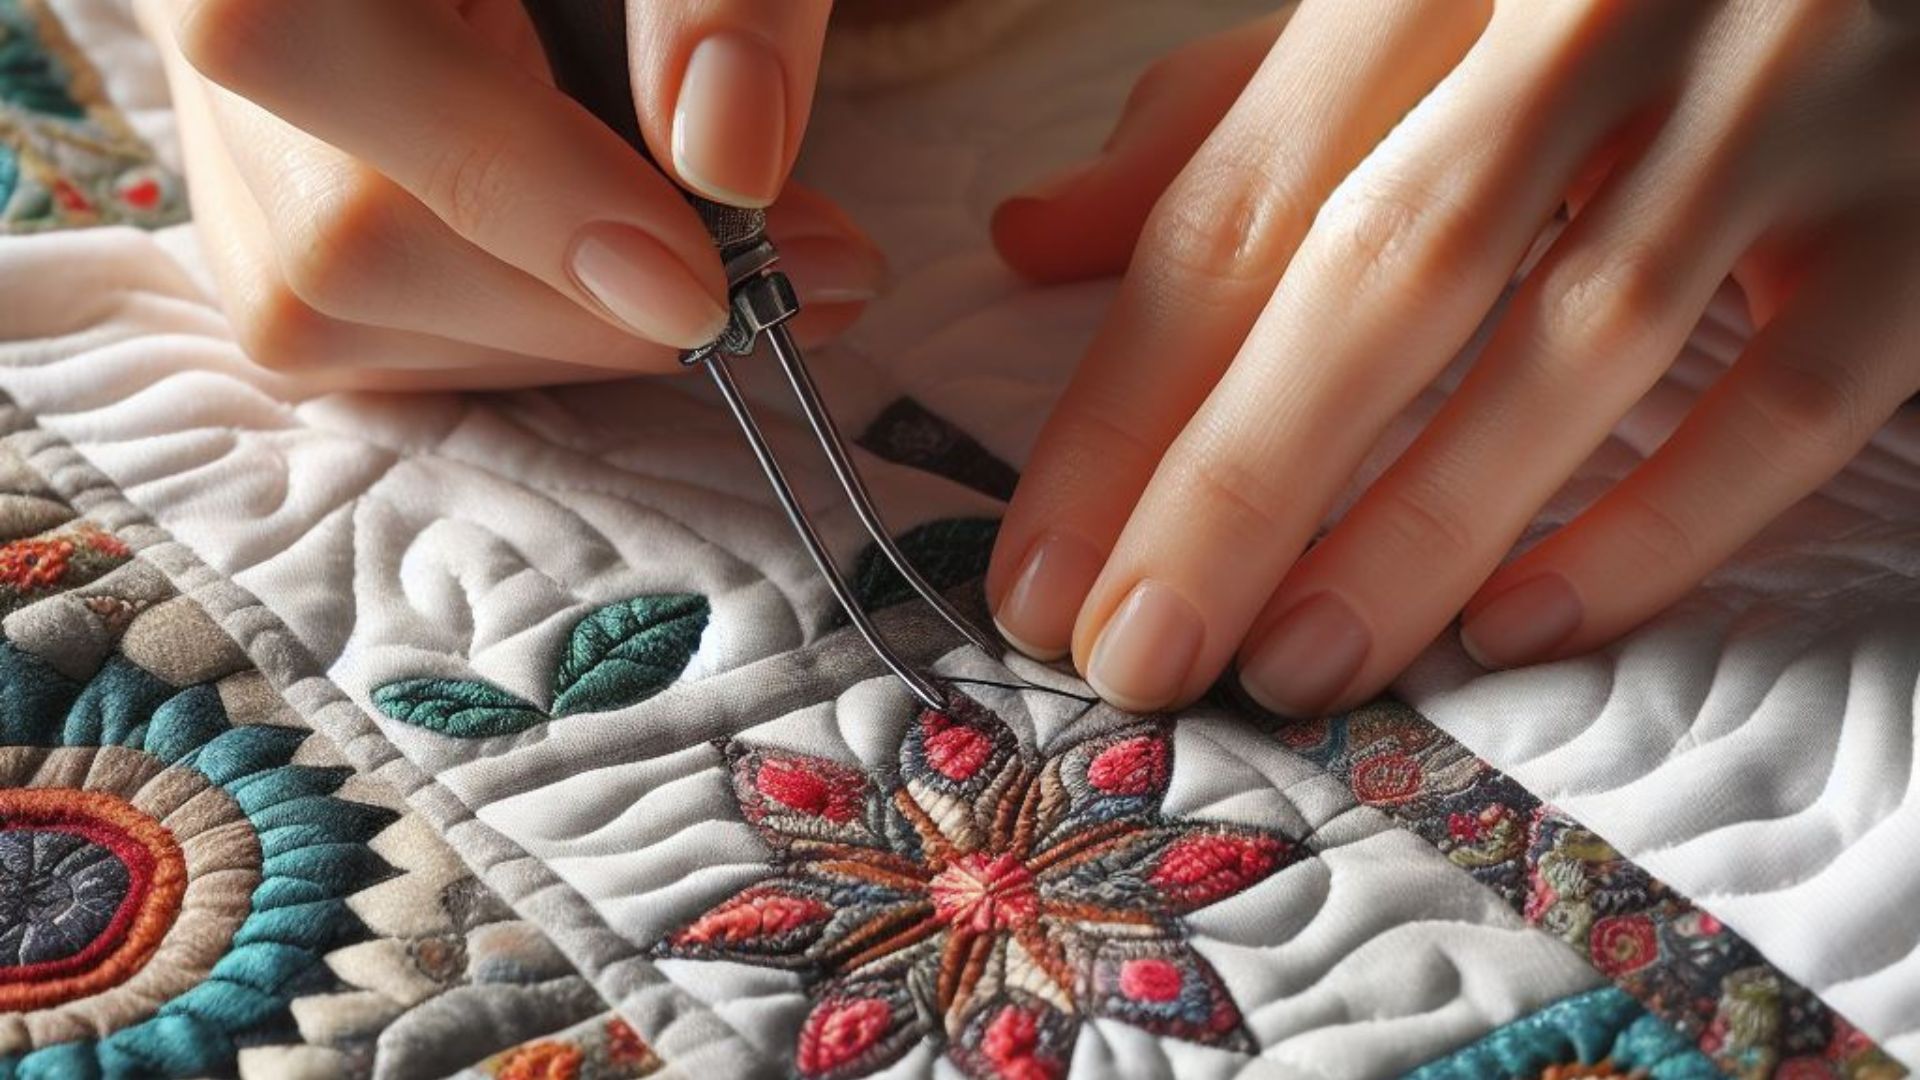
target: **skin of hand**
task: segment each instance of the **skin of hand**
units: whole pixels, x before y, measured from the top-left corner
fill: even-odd
[[[1606,643],[1670,604],[1768,522],[1841,468],[1920,385],[1920,6],[1885,0],[1307,0],[1293,11],[1189,46],[1150,69],[1097,157],[1001,205],[993,225],[1000,252],[1026,276],[1057,282],[1126,270],[1115,305],[1039,439],[999,536],[986,590],[1008,640],[1043,659],[1068,654],[1109,701],[1142,712],[1194,699],[1233,662],[1246,693],[1278,714],[1312,716],[1370,698],[1463,613],[1462,644],[1494,669],[1569,656]],[[1534,516],[1671,364],[1717,288],[1730,274],[1745,291],[1758,333],[1654,455],[1575,518],[1517,559],[1507,556]],[[1499,315],[1487,347],[1443,409],[1325,535],[1314,539],[1339,492],[1391,420],[1470,341],[1549,222],[1572,218]]]
[[[178,116],[194,211],[209,261],[242,347],[256,363],[326,389],[483,389],[590,380],[679,369],[679,349],[708,342],[725,322],[725,282],[718,255],[675,181],[718,201],[769,208],[769,230],[806,308],[794,326],[803,343],[841,331],[885,282],[885,260],[847,216],[821,195],[786,182],[809,114],[830,0],[630,0],[629,45],[637,111],[657,169],[556,88],[520,0],[136,0],[137,14],[164,57]]]

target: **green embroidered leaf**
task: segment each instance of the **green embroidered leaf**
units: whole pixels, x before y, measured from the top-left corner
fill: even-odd
[[[958,518],[937,520],[916,527],[897,537],[897,543],[917,571],[936,589],[944,590],[984,576],[1000,524],[996,519]],[[914,595],[909,585],[886,560],[877,545],[870,545],[860,553],[852,575],[853,592],[865,608],[872,610],[903,602]]]
[[[397,721],[457,738],[482,738],[516,734],[549,718],[532,705],[496,687],[478,681],[420,678],[387,683],[373,691],[372,700],[383,713]]]
[[[555,676],[554,716],[627,707],[651,697],[676,679],[696,652],[711,610],[705,597],[688,594],[641,596],[597,609],[576,625]]]

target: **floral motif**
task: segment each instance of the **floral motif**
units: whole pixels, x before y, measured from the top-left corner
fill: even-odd
[[[1281,726],[1276,737],[1347,783],[1358,800],[1387,812],[1501,896],[1531,923],[1561,938],[1644,1007],[1652,1023],[1664,1023],[1727,1075],[1764,1077],[1788,1061],[1830,1061],[1843,1054],[1853,1077],[1898,1067],[1806,989],[1770,965],[1751,944],[1621,854],[1600,837],[1480,760],[1412,710],[1388,701],[1330,721]],[[1562,1065],[1598,1068],[1604,1055]]]
[[[0,614],[8,613],[51,593],[84,585],[130,560],[131,553],[124,543],[91,523],[84,522],[57,532],[0,544]]]
[[[740,810],[773,848],[773,876],[702,913],[658,944],[658,956],[724,960],[795,970],[805,977],[813,1004],[798,1034],[793,1060],[801,1076],[838,1079],[875,1072],[931,1037],[969,1077],[1064,1077],[1082,1020],[1112,1018],[1157,1034],[1244,1052],[1254,1047],[1222,979],[1188,942],[1180,916],[1237,894],[1305,855],[1293,839],[1255,828],[1164,819],[1158,811],[1172,772],[1170,729],[1157,721],[1086,736],[1039,759],[1024,749],[1004,721],[956,691],[953,706],[917,715],[902,742],[898,782],[885,786],[846,764],[732,742],[726,748]]]

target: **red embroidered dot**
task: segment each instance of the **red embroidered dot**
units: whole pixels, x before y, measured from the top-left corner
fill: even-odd
[[[136,209],[150,210],[157,206],[160,200],[161,190],[159,183],[151,177],[145,177],[134,182],[121,189],[118,193],[121,200]]]
[[[1163,1003],[1177,999],[1183,987],[1185,977],[1176,965],[1162,958],[1141,958],[1127,961],[1121,966],[1119,984],[1122,994],[1136,1002]]]
[[[800,1034],[797,1063],[803,1073],[813,1075],[829,1073],[852,1062],[879,1042],[891,1024],[893,1011],[885,1000],[874,998],[842,999],[825,1001],[810,1014]]]
[[[675,940],[681,944],[727,944],[780,935],[801,926],[823,921],[831,916],[832,908],[814,898],[765,893],[749,893],[711,911],[687,927]]]
[[[1353,767],[1350,787],[1362,802],[1372,805],[1394,804],[1406,801],[1419,793],[1423,777],[1423,771],[1418,761],[1403,753],[1392,751],[1365,758]]]
[[[1038,1019],[1032,1011],[1009,1005],[998,1013],[982,1034],[981,1052],[993,1066],[1000,1080],[1056,1080],[1065,1073],[1061,1062],[1038,1057],[1039,1043]]]
[[[1016,857],[1006,854],[997,856],[975,853],[960,858],[936,875],[929,888],[937,919],[948,925],[981,933],[1015,928],[1033,923],[1039,915],[1039,899],[1031,873]]]
[[[862,810],[864,793],[855,773],[822,775],[803,764],[774,759],[764,762],[755,775],[754,784],[760,794],[790,809],[836,823],[844,823],[855,819]]]
[[[974,776],[989,760],[993,751],[993,742],[988,736],[973,728],[956,722],[944,714],[929,710],[921,716],[924,737],[925,755],[929,766],[950,780],[962,783]]]
[[[1119,796],[1138,796],[1156,790],[1166,784],[1168,764],[1166,744],[1161,738],[1143,735],[1124,740],[1101,751],[1089,765],[1087,773],[1088,783],[1104,794]]]
[[[1275,869],[1284,853],[1284,846],[1272,837],[1206,833],[1182,838],[1167,848],[1149,879],[1150,883],[1174,900],[1190,905],[1203,906],[1238,892]]]

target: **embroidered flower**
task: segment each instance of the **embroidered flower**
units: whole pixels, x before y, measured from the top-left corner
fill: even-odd
[[[0,544],[0,613],[8,612],[48,592],[84,585],[127,561],[132,554],[122,541],[93,525],[85,522],[57,533]]]
[[[1158,811],[1172,772],[1170,727],[1154,722],[1085,737],[1036,761],[1001,720],[967,698],[945,712],[921,712],[902,741],[898,782],[888,786],[845,764],[733,743],[727,749],[741,811],[774,849],[774,876],[726,899],[659,943],[660,956],[724,960],[795,970],[805,978],[813,1004],[799,1031],[794,1065],[809,1080],[837,1080],[883,1069],[927,1037],[944,1044],[949,1059],[968,1076],[1048,1080],[1064,1077],[1083,1019],[1110,1018],[1162,1035],[1244,1052],[1253,1049],[1237,1008],[1219,976],[1189,944],[1180,916],[1240,892],[1305,854],[1291,839],[1259,829],[1164,819]]]
[[[1403,802],[1421,793],[1422,771],[1420,762],[1408,754],[1391,751],[1360,760],[1354,765],[1350,782],[1352,790],[1361,801],[1374,806],[1388,805]]]
[[[1617,978],[1643,968],[1658,958],[1659,951],[1654,926],[1650,918],[1642,915],[1624,915],[1600,919],[1592,928],[1589,939],[1590,958],[1597,969],[1611,978]]]

